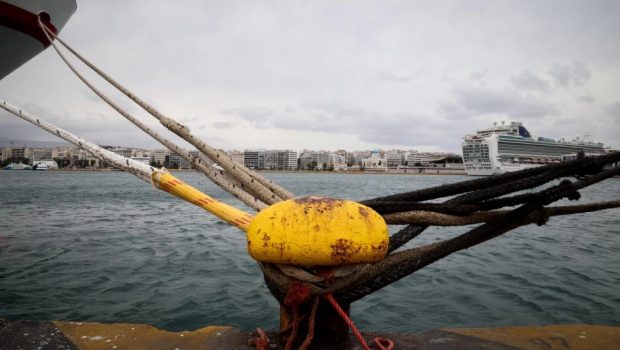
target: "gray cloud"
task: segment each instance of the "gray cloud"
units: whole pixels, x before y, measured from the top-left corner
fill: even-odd
[[[562,87],[566,88],[570,86],[580,86],[586,83],[591,78],[591,71],[584,62],[578,61],[573,61],[572,65],[562,65],[555,63],[550,70],[549,68],[548,74],[553,78],[556,85]]]
[[[486,69],[481,71],[471,73],[469,78],[476,81],[481,80],[487,75],[487,71]]]
[[[505,116],[518,119],[530,119],[541,118],[558,114],[557,108],[552,104],[543,101],[530,95],[524,95],[512,90],[506,90],[498,91],[493,89],[483,88],[465,88],[461,87],[454,90],[454,96],[456,101],[452,103],[443,103],[442,110],[446,115],[452,119],[468,118],[480,116]]]
[[[402,83],[410,82],[413,77],[412,75],[401,75],[386,71],[382,71],[378,73],[377,74],[377,78],[380,80],[397,82]]]
[[[612,117],[612,119],[617,120],[615,121],[620,122],[620,101],[616,102],[606,108],[608,115]]]
[[[276,128],[288,130],[299,130],[338,134],[343,133],[357,135],[360,140],[372,143],[391,145],[431,145],[437,143],[436,136],[428,131],[432,124],[436,127],[443,127],[442,122],[434,121],[430,116],[411,113],[385,113],[374,111],[363,110],[333,102],[315,102],[313,103],[303,103],[293,108],[289,107],[279,110],[258,106],[232,109],[222,113],[240,118],[257,128],[264,129]]]
[[[214,128],[219,129],[229,129],[235,126],[234,125],[234,124],[230,122],[215,122],[211,124]]]
[[[548,93],[550,89],[550,84],[545,80],[535,75],[528,70],[526,70],[511,78],[511,81],[514,87],[519,90],[536,90],[544,93]]]
[[[577,98],[582,102],[589,104],[591,104],[595,102],[595,98],[592,95],[588,93],[582,95],[579,95]]]
[[[54,113],[45,108],[35,104],[25,104],[20,107],[38,117],[89,141],[103,145],[120,145],[136,147],[144,146],[154,148],[162,146],[142,132],[132,124],[113,115],[104,115],[97,112],[80,115],[69,113]],[[26,141],[30,140],[40,142],[62,142],[63,140],[52,134],[4,110],[0,110],[0,139],[15,141]],[[89,122],[82,122],[85,116]],[[105,129],[109,132],[101,132]]]
[[[596,3],[572,1],[529,2],[508,0],[499,5],[486,1],[406,2],[387,0],[386,4],[364,0],[353,2],[314,1],[301,4],[294,2],[215,1],[184,0],[181,6],[165,0],[152,0],[147,7],[137,1],[80,1],[76,13],[60,34],[63,38],[126,86],[167,115],[178,118],[199,135],[229,147],[292,147],[289,143],[318,148],[339,144],[343,148],[381,147],[388,142],[412,145],[426,144],[447,150],[457,150],[462,135],[489,124],[496,115],[522,119],[538,118],[535,123],[547,127],[573,116],[576,122],[567,124],[563,133],[576,134],[591,125],[604,125],[610,118],[605,112],[605,101],[614,101],[617,81],[620,50],[615,33],[620,33],[620,2],[604,0]],[[53,121],[95,141],[150,147],[159,147],[96,99],[63,65],[49,48],[0,82],[0,96],[16,104],[32,102],[54,112]],[[1,117],[0,135],[28,134],[32,128]],[[125,105],[123,97],[116,99],[142,117],[144,111]],[[618,136],[608,131],[609,141],[616,142]],[[311,104],[299,101],[333,101]],[[539,91],[547,93],[542,100]]]

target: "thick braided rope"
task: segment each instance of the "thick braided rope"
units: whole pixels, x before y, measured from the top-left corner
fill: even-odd
[[[78,53],[44,25],[42,25],[43,30],[57,40],[74,55],[112,85],[157,119],[167,128],[194,146],[208,157],[214,162],[218,164],[234,177],[242,183],[247,186],[249,191],[268,204],[272,204],[282,199],[287,199],[295,197],[292,193],[254,172],[242,165],[234,161],[224,153],[210,146],[190,133],[187,127],[164,115],[154,108],[136,96]]]
[[[481,212],[474,213],[464,216],[459,216],[427,211],[414,211],[394,213],[385,215],[384,218],[388,224],[394,224],[398,225],[405,224],[423,225],[444,226],[460,226],[481,223],[496,219],[510,212],[506,210],[497,210],[499,211]],[[547,207],[547,212],[549,216],[567,215],[595,211],[620,207],[620,199],[613,201],[609,201],[570,206]],[[527,221],[536,222],[536,218],[532,217]]]
[[[169,149],[177,153],[182,158],[189,162],[196,169],[200,171],[216,184],[237,198],[245,204],[253,208],[258,211],[266,207],[264,203],[243,190],[243,186],[235,179],[228,176],[228,174],[212,165],[206,165],[200,157],[196,157],[166,138],[160,135],[155,131],[145,125],[132,115],[115,103],[92,84],[73,66],[61,52],[48,33],[47,29],[39,19],[41,27],[44,33],[59,56],[73,73],[89,88],[99,97],[125,118]]]
[[[444,241],[434,245],[414,248],[404,252],[389,255],[385,260],[376,264],[369,264],[361,267],[358,272],[337,280],[329,290],[315,283],[311,284],[312,294],[322,294],[332,291],[338,294],[344,301],[352,302],[445,256],[437,253],[445,250],[446,246],[440,246],[436,249],[431,249]],[[474,220],[487,223],[476,229],[482,229],[485,225],[494,229],[496,233],[485,239],[490,239],[519,226],[533,223],[542,224],[552,215],[565,215],[619,207],[619,200],[581,205],[532,209],[531,212],[520,212],[520,216],[516,223],[505,225],[505,221],[515,215],[514,211],[492,213],[483,221],[479,221],[481,217],[472,216],[462,219],[458,216],[444,216],[436,221],[422,220],[416,221],[390,237],[389,253],[391,253],[404,244],[421,233],[429,226],[425,224],[439,224],[442,219],[455,220]],[[556,196],[550,196],[554,191],[573,199],[577,199],[579,195],[576,191],[620,173],[620,168],[607,169],[573,183],[565,181],[560,185],[555,186],[537,193],[530,193],[527,197],[526,207],[544,200],[543,206],[560,198]],[[265,280],[269,289],[277,299],[281,300],[288,284],[286,276],[282,276],[281,271],[265,268]],[[617,162],[620,153],[616,153],[594,159],[584,159],[579,161],[589,163],[596,161],[596,167]],[[468,248],[461,243],[455,245],[454,251]],[[363,275],[374,274],[371,279],[365,281]],[[449,251],[445,254],[451,254],[453,251]],[[489,225],[494,222],[495,227]],[[409,222],[396,222],[400,224]],[[462,224],[470,224],[469,221]]]
[[[581,160],[572,161],[562,166],[552,165],[541,167],[544,171],[533,176],[528,176],[528,172],[524,171],[514,172],[523,176],[498,186],[487,187],[452,199],[442,203],[386,200],[376,201],[363,201],[379,213],[385,215],[399,212],[414,211],[430,211],[448,214],[465,215],[476,211],[496,209],[505,206],[511,206],[521,204],[531,200],[531,194],[520,194],[512,197],[492,198],[517,191],[536,187],[555,179],[572,175],[582,176],[587,173],[593,173],[601,169],[604,165],[620,161],[620,151],[608,154],[595,157],[588,157]]]
[[[424,267],[454,252],[471,247],[498,236],[515,228],[531,222],[529,216],[534,212],[543,210],[538,218],[537,224],[543,224],[548,218],[547,209],[542,209],[544,205],[565,197],[574,199],[578,198],[577,190],[593,184],[620,173],[620,168],[612,168],[593,176],[587,180],[573,183],[567,180],[558,185],[539,192],[537,200],[526,204],[509,212],[505,215],[488,222],[452,239],[408,250],[390,255],[379,263],[366,266],[357,273],[338,281],[323,292],[336,292],[344,302],[352,302]]]
[[[512,181],[535,176],[543,173],[552,172],[560,173],[565,175],[564,169],[572,169],[568,172],[578,169],[587,169],[609,163],[618,162],[620,159],[618,152],[596,157],[588,157],[583,160],[579,159],[570,161],[563,163],[551,164],[544,166],[533,168],[477,179],[464,181],[456,183],[437,186],[429,188],[365,200],[360,203],[373,208],[383,202],[393,203],[404,202],[418,202],[445,197],[492,187],[505,184]]]
[[[601,163],[607,161],[607,158],[615,156],[612,154],[603,158],[595,157],[590,157],[563,167],[552,168],[548,168],[546,172],[529,177],[519,179],[503,184],[491,187],[480,191],[470,192],[449,200],[448,203],[474,203],[527,189],[535,188],[552,180],[561,178],[566,176],[583,174],[585,172],[590,172],[599,168]]]

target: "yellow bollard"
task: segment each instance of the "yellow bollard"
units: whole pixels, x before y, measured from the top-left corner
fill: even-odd
[[[387,225],[381,216],[370,208],[352,201],[318,197],[307,197],[279,202],[259,212],[251,223],[247,233],[249,254],[255,259],[262,262],[292,265],[321,266],[336,266],[349,264],[370,263],[382,260],[387,253],[389,238]]]

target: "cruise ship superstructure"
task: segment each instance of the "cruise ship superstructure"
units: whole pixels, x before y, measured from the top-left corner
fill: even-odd
[[[463,161],[467,175],[492,175],[529,168],[562,161],[562,160],[575,155],[581,151],[588,155],[597,155],[605,153],[604,144],[591,141],[589,137],[567,141],[563,139],[557,140],[544,137],[533,137],[521,122],[495,123],[493,127],[477,131],[475,135],[468,135],[464,137],[463,146]]]

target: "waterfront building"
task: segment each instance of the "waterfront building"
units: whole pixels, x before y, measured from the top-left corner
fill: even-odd
[[[405,156],[405,152],[401,150],[390,150],[385,153],[385,156],[388,168],[397,168],[403,165],[404,165],[406,159]]]
[[[316,165],[316,164],[312,165],[313,159],[313,153],[315,152],[308,150],[304,150],[300,153],[299,158],[299,169],[302,170],[313,170]]]
[[[281,162],[277,165],[279,165],[279,169],[283,170],[292,171],[296,169],[297,169],[297,151],[289,150],[283,150],[285,151],[281,151],[282,155],[280,159],[281,159]]]
[[[329,156],[329,168],[335,171],[343,171],[347,169],[347,165],[345,156],[343,154],[335,153],[331,153]]]
[[[281,156],[280,151],[276,150],[267,150],[265,151],[264,162],[264,169],[274,170],[278,169],[278,163],[280,162],[280,158]]]
[[[371,152],[369,151],[355,151],[353,154],[353,165],[356,165],[360,167],[363,165],[363,160],[370,157],[371,156]]]
[[[244,164],[244,153],[240,151],[236,150],[234,150],[226,152],[231,159],[235,162],[240,164]]]
[[[265,163],[264,168],[274,170],[287,170],[289,171],[297,169],[297,152],[290,150],[270,150],[265,152]]]
[[[321,150],[321,151],[316,152],[315,156],[315,160],[317,165],[317,169],[322,170],[327,170],[329,167],[329,159],[330,153],[326,151]]]
[[[88,162],[88,166],[97,168],[101,166],[101,162],[100,159],[99,159],[88,152],[84,152],[87,153],[82,158]]]
[[[369,158],[364,158],[362,161],[362,166],[364,170],[369,171],[387,171],[387,159],[381,156],[381,152],[378,150],[372,150]]]
[[[13,159],[17,159],[26,158],[25,152],[26,154],[26,148],[24,147],[22,148],[12,148],[11,151],[11,156]]]
[[[131,158],[132,156],[132,152],[133,150],[129,148],[119,147],[109,147],[108,145],[108,150],[115,153],[119,155],[127,158]]]
[[[170,152],[166,149],[157,149],[159,150],[155,150],[151,151],[151,161],[161,167],[162,166],[166,163],[166,159],[169,153]]]
[[[420,166],[420,164],[415,165],[418,158],[417,153],[418,155],[418,151],[414,150],[410,150],[406,155],[406,163],[408,167]]]
[[[247,168],[252,169],[265,169],[265,150],[244,150],[244,164]]]
[[[26,158],[30,159],[29,160],[29,165],[34,165],[33,161],[49,161],[53,160],[53,155],[52,157],[53,149],[51,148],[27,148],[25,151]]]
[[[178,169],[180,168],[182,159],[180,155],[174,152],[170,152],[169,156],[168,157],[168,164],[167,166],[172,169]]]
[[[263,168],[257,168],[259,169],[282,170],[295,170],[297,167],[297,152],[290,150],[265,150],[264,153],[264,163]]]
[[[139,158],[146,157],[150,159],[151,157],[151,151],[143,149],[132,149],[131,151],[132,157],[137,157]],[[149,161],[150,163],[150,160]]]
[[[6,160],[10,159],[12,156],[12,148],[8,147],[4,147],[0,152],[0,161],[4,162]]]
[[[190,169],[192,168],[192,164],[188,161],[186,159],[180,158],[179,167],[179,169]],[[197,157],[198,155],[198,151],[191,151],[188,153],[192,154],[192,152],[194,152],[193,155]]]
[[[299,166],[301,170],[328,170],[330,163],[330,152],[329,152],[323,150],[319,151],[307,150],[303,150],[299,157]]]

